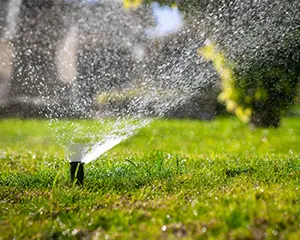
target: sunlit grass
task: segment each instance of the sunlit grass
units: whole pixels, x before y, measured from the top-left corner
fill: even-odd
[[[285,118],[280,129],[252,129],[233,119],[218,119],[212,122],[164,120],[156,120],[137,134],[87,166],[85,184],[82,189],[69,183],[69,165],[65,159],[63,146],[58,144],[52,127],[44,120],[19,120],[13,119],[0,121],[0,159],[1,163],[0,180],[0,239],[24,238],[39,239],[51,238],[146,239],[185,239],[208,238],[218,239],[239,238],[257,239],[268,238],[300,239],[300,118]],[[83,125],[96,124],[91,121],[82,121]]]

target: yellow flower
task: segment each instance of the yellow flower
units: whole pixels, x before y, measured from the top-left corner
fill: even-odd
[[[233,80],[232,73],[230,69],[224,68],[220,75],[220,76],[224,82],[223,84],[228,83],[228,84],[232,82]]]
[[[239,118],[243,123],[248,123],[250,121],[250,117],[249,116],[245,116],[245,115]]]
[[[232,99],[233,101],[234,93],[234,89],[230,86],[225,88],[224,87],[224,92],[227,96],[228,99]]]
[[[213,43],[208,40],[203,47],[198,49],[198,54],[202,56],[207,60],[212,62],[215,68],[221,79],[222,85],[222,92],[218,95],[218,100],[225,103],[227,111],[235,114],[241,121],[245,123],[249,122],[251,114],[251,108],[244,109],[242,106],[238,105],[237,101],[239,97],[234,84],[235,80],[233,75],[232,68],[228,67],[225,59],[223,55],[217,49]],[[247,97],[246,102],[253,100],[248,98]]]
[[[243,110],[239,105],[235,110],[235,112],[238,117],[242,117],[244,114]]]
[[[176,3],[172,3],[171,6],[173,9],[177,9],[178,7]]]
[[[249,117],[250,117],[252,112],[250,108],[246,108],[248,109],[245,109],[245,115]]]
[[[213,60],[214,64],[215,67],[218,73],[220,73],[224,71],[225,66],[225,62],[224,57],[220,54],[216,54],[216,55]]]
[[[226,93],[225,92],[221,92],[218,97],[218,100],[222,102],[224,102],[227,98],[228,100],[228,97]]]
[[[237,105],[234,101],[230,100],[227,100],[226,103],[226,107],[227,111],[231,112],[235,112],[234,111],[237,106]]]
[[[214,50],[214,45],[210,43],[206,44],[205,46],[198,49],[198,55],[202,56],[207,60],[211,61],[213,60],[215,55]]]
[[[244,110],[243,109],[242,107],[238,106],[235,111],[236,116],[243,122],[245,123],[249,122],[251,114],[251,110],[248,108]]]
[[[135,10],[142,4],[142,0],[123,0],[123,5],[125,9],[131,9]]]

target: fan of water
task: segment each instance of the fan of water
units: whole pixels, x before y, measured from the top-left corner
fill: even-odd
[[[78,25],[79,53],[78,57],[79,67],[78,85],[73,89],[74,109],[78,112],[82,112],[82,116],[117,117],[116,121],[109,131],[106,126],[102,129],[92,130],[86,130],[82,139],[86,139],[87,134],[91,137],[88,141],[79,142],[73,139],[78,139],[78,132],[85,132],[78,127],[73,136],[68,137],[70,144],[68,148],[70,160],[88,163],[96,159],[105,152],[131,136],[139,129],[145,126],[152,121],[148,116],[165,116],[167,112],[183,104],[195,95],[201,93],[201,88],[206,88],[213,83],[212,78],[207,75],[212,73],[209,68],[199,68],[200,59],[196,55],[196,50],[200,43],[198,39],[189,37],[189,30],[184,27],[183,15],[176,7],[160,6],[156,3],[137,12],[130,12],[125,10],[117,3],[106,3],[95,11],[90,5],[80,5],[80,9],[73,15],[73,24]],[[125,98],[126,107],[112,104],[106,109],[96,109],[92,112],[94,101],[97,94],[101,97],[105,96],[113,102],[120,101],[122,106],[122,98]]]

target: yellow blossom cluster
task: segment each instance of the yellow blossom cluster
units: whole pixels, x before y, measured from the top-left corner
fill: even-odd
[[[135,10],[142,4],[143,0],[123,0],[123,5],[125,9],[130,9]]]
[[[219,101],[225,103],[227,111],[233,113],[243,122],[248,123],[250,119],[251,115],[251,108],[244,108],[238,104],[238,97],[239,97],[235,88],[235,81],[232,70],[226,63],[225,58],[217,49],[214,43],[210,41],[206,41],[205,45],[198,49],[198,54],[203,57],[207,60],[212,62],[217,72],[220,77],[222,84],[222,91],[218,97]]]

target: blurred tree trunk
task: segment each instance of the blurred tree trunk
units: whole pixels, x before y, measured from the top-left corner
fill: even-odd
[[[36,108],[38,112],[34,111],[37,115],[42,114],[38,106],[45,105],[46,101],[54,101],[59,91],[59,82],[55,56],[56,56],[57,46],[63,34],[62,3],[60,0],[22,0],[19,13],[16,35],[12,41],[13,45],[13,66],[11,83],[9,95],[10,101],[14,106],[16,111],[27,111],[26,106],[33,109]]]
[[[5,30],[6,22],[7,12],[8,4],[9,0],[1,0],[0,3],[0,38],[3,38]]]

